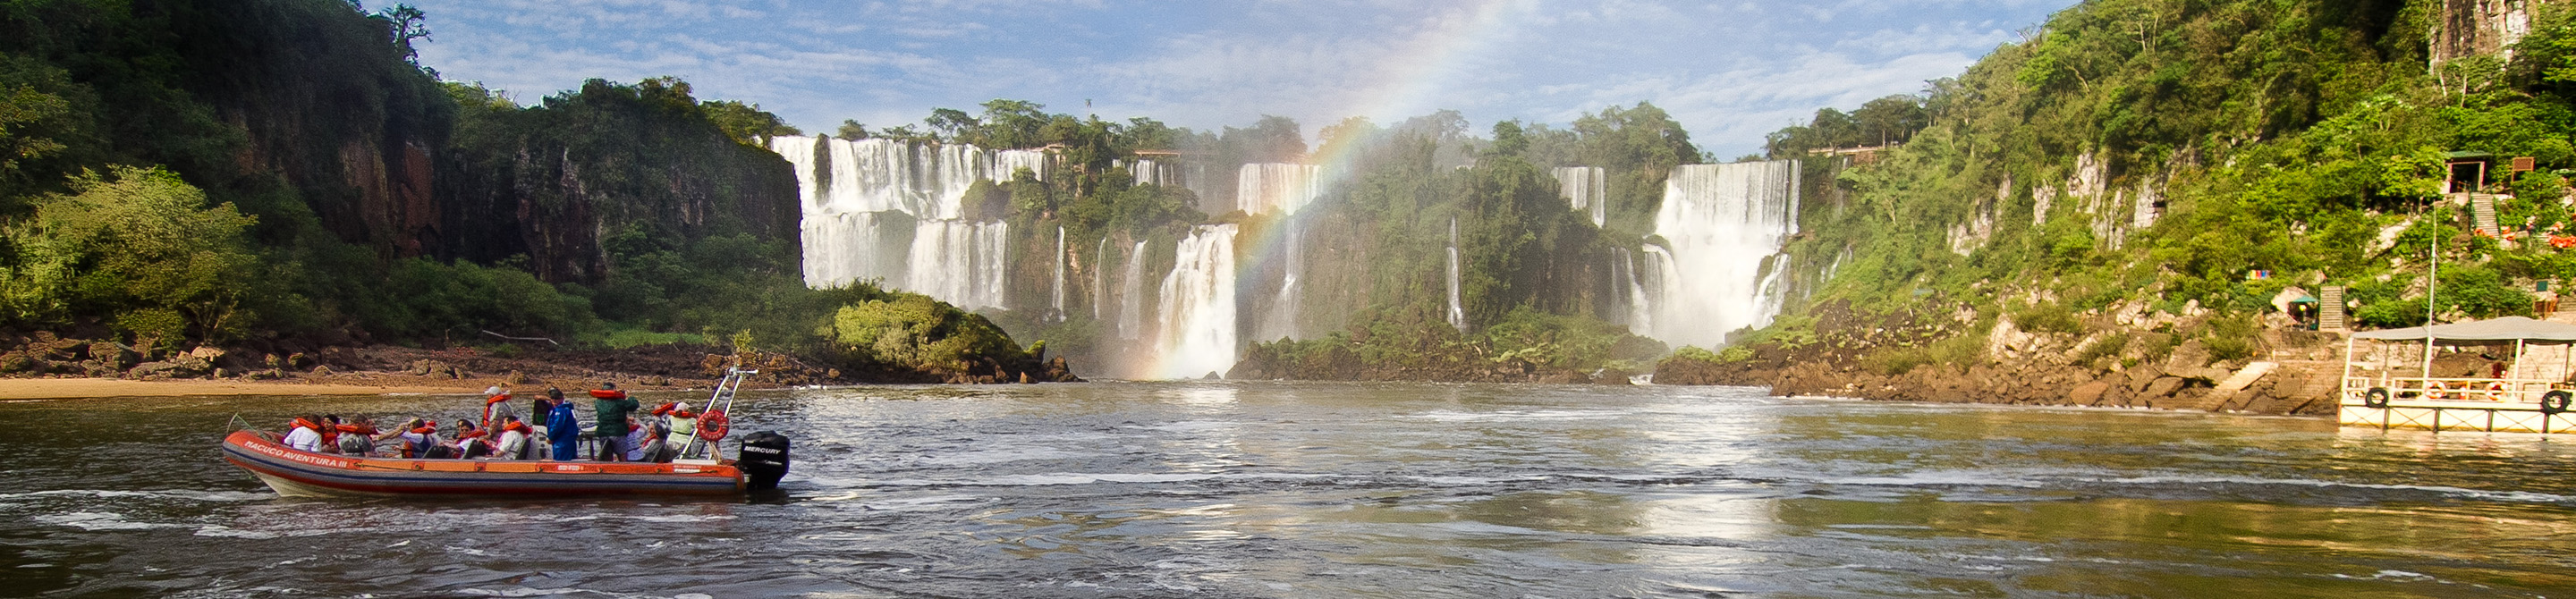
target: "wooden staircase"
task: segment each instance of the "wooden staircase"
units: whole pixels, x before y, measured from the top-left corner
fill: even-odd
[[[2346,320],[2344,296],[2345,287],[2340,286],[2325,286],[2319,292],[2319,318],[2321,331],[2349,331]]]

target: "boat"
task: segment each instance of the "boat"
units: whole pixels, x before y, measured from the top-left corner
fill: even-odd
[[[2355,333],[2348,337],[2337,419],[2344,426],[2483,432],[2576,433],[2576,410],[2569,404],[2576,399],[2576,325],[2513,316],[2486,320]],[[2464,372],[2458,366],[2466,357],[2487,364],[2487,370]]]
[[[743,436],[739,459],[724,459],[720,445],[711,449],[709,459],[685,459],[662,463],[364,457],[298,450],[284,445],[278,432],[238,429],[221,442],[225,460],[250,472],[281,495],[296,497],[394,497],[473,496],[557,497],[641,495],[664,496],[727,496],[774,488],[787,469],[788,439],[768,431]],[[734,394],[753,371],[734,370],[719,384],[708,413],[717,415],[731,408]]]

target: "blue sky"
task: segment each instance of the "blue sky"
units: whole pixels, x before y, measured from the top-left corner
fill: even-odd
[[[688,80],[701,98],[753,102],[810,131],[827,131],[846,118],[878,127],[916,122],[936,106],[968,109],[994,97],[1031,100],[1058,111],[1120,119],[1141,115],[1196,129],[1247,125],[1264,113],[1294,117],[1311,133],[1346,116],[1368,116],[1383,124],[1440,109],[1458,109],[1479,129],[1506,118],[1560,124],[1609,105],[1650,101],[1669,110],[1716,159],[1755,152],[1764,133],[1806,120],[1818,107],[1852,108],[1877,96],[1922,90],[1924,81],[1952,75],[2074,0],[1823,0],[1740,2],[1495,0],[1433,2],[1386,0],[1115,2],[1104,0],[929,0],[913,2],[839,2],[793,0],[407,0],[427,12],[435,39],[421,46],[422,62],[451,79],[481,81],[527,103],[594,77],[625,81],[670,74]]]

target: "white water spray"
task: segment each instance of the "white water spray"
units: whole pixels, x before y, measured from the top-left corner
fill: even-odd
[[[1653,307],[1643,328],[1632,322],[1632,329],[1674,345],[1722,346],[1728,333],[1742,328],[1766,326],[1777,313],[1785,296],[1785,256],[1778,253],[1789,235],[1795,234],[1799,168],[1794,160],[1710,165],[1686,165],[1676,168],[1667,183],[1664,200],[1656,218],[1655,232],[1663,241],[1645,248],[1655,269],[1646,296]]]
[[[1238,345],[1234,247],[1236,225],[1201,225],[1177,245],[1177,262],[1161,286],[1159,313],[1161,322],[1157,355],[1161,357],[1161,371],[1154,374],[1166,378],[1197,378],[1210,373],[1221,374],[1235,364]]]

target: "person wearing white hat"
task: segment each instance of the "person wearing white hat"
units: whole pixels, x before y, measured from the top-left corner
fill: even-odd
[[[668,423],[668,432],[665,442],[670,450],[683,453],[680,458],[694,459],[705,449],[703,446],[691,447],[691,438],[697,431],[697,421],[701,414],[690,411],[690,406],[685,402],[667,403],[655,408],[651,413],[666,419]]]

